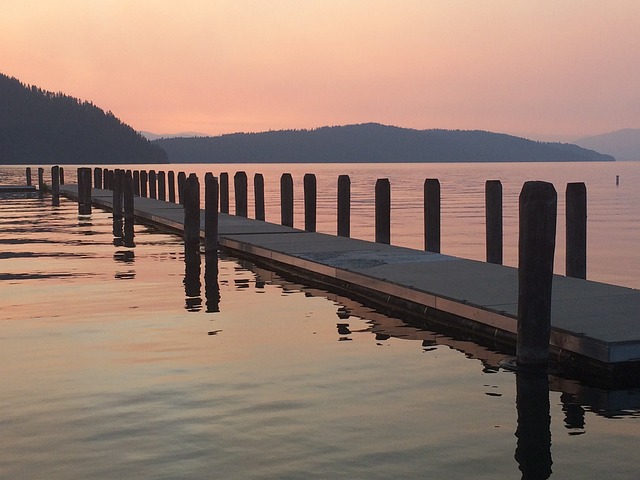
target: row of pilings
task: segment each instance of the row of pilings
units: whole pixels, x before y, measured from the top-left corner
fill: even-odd
[[[557,193],[552,184],[545,182],[526,182],[520,194],[519,205],[518,329],[517,356],[519,365],[547,365],[550,328],[551,291],[555,248],[557,210]],[[200,184],[196,174],[177,173],[177,196],[174,172],[112,170],[96,168],[93,172],[93,187],[114,190],[114,218],[122,212],[121,197],[130,210],[127,214],[133,216],[133,196],[141,196],[182,203],[185,210],[184,229],[185,251],[194,250],[188,245],[200,246]],[[567,236],[567,275],[582,278],[586,277],[586,188],[584,183],[569,183],[566,190]],[[205,253],[217,252],[218,242],[217,233],[218,213],[229,214],[229,176],[225,171],[217,178],[210,173],[205,175]],[[487,262],[502,264],[502,186],[499,180],[488,180],[485,185]],[[436,179],[426,179],[424,183],[424,227],[425,251],[440,253],[440,182]],[[390,244],[391,186],[388,179],[378,179],[375,186],[375,242]],[[350,237],[350,178],[344,174],[338,177],[337,208],[337,233],[341,236]],[[304,191],[305,231],[316,231],[317,187],[315,174],[306,174],[303,179]],[[280,179],[280,204],[282,225],[293,227],[294,196],[292,175],[286,172]],[[245,172],[238,172],[234,175],[235,215],[248,217],[248,195],[247,176]],[[91,194],[91,168],[80,168],[78,172],[78,191],[79,213],[90,212]],[[256,220],[264,220],[264,178],[260,173],[254,176],[255,216]]]

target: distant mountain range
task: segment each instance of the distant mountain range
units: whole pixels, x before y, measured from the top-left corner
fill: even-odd
[[[613,161],[615,157],[570,144],[533,141],[514,136],[483,131],[445,130],[438,129],[418,130],[370,123],[355,125],[324,127],[312,130],[287,130],[258,133],[240,133],[211,137],[173,138],[163,138],[152,141],[167,152],[171,163],[326,163],[337,162],[362,163],[393,162],[400,163],[431,162],[556,162]]]
[[[61,93],[48,92],[37,87],[25,85],[15,78],[0,74],[0,164],[107,164],[130,163],[164,163],[168,160],[166,152],[146,139],[132,128],[119,120],[110,112],[106,112],[89,102],[85,102]]]
[[[582,147],[613,155],[618,161],[640,161],[640,129],[624,129],[609,133],[595,136],[586,137],[575,141],[574,143]]]

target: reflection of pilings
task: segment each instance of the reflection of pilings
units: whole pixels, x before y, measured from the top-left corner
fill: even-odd
[[[550,478],[552,471],[552,465],[551,446],[549,388],[547,373],[517,371],[516,376],[516,389],[517,429],[515,434],[517,438],[517,444],[515,454],[515,458],[522,473],[522,479],[540,480]]]
[[[562,410],[565,414],[565,428],[578,431],[571,432],[570,435],[578,435],[584,433],[585,423],[585,410],[581,405],[577,403],[572,394],[563,392],[560,397],[562,404]]]
[[[213,253],[217,252],[218,246],[218,205],[219,187],[217,178],[212,175],[209,171],[205,176],[205,252],[209,253]]]
[[[218,257],[217,253],[207,253],[205,256],[205,287],[206,309],[207,313],[219,312],[220,292],[218,281]]]
[[[59,177],[59,166],[53,166],[51,169],[52,194],[52,206],[60,206],[60,200]]]
[[[184,279],[185,293],[185,309],[189,311],[199,311],[202,305],[200,276],[201,270],[199,250],[197,246],[185,244],[185,275]]]
[[[128,219],[126,217],[124,221],[123,236],[123,246],[131,248],[135,247],[134,238],[134,219],[132,218]]]

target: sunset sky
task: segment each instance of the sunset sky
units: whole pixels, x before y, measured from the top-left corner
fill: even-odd
[[[374,122],[414,128],[478,129],[509,133],[544,140],[569,139],[627,128],[640,128],[640,0],[279,0],[0,0],[0,72],[42,88],[75,96],[109,110],[136,129],[158,133],[197,132],[216,134]]]

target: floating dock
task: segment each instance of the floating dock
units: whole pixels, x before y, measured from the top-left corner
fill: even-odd
[[[415,324],[473,341],[508,352],[515,351],[518,299],[518,272],[516,268],[355,239],[305,231],[276,224],[219,213],[219,245],[236,256],[293,276],[312,285],[332,289]],[[610,386],[638,385],[640,381],[640,290],[557,275],[553,277],[550,353],[559,367],[582,378]],[[183,205],[142,197],[135,197],[134,213],[139,220],[178,232],[183,230]],[[92,189],[93,205],[112,209],[113,194],[110,190]],[[77,185],[61,185],[60,193],[77,199]],[[204,211],[201,209],[201,235],[204,235]]]

